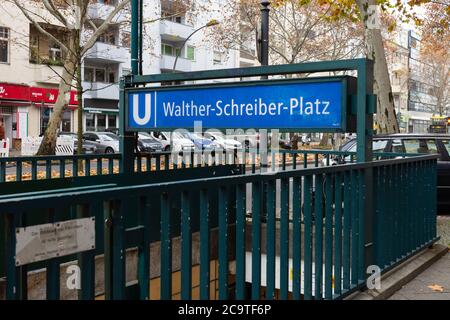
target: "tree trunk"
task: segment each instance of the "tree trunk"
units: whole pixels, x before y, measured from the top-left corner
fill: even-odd
[[[328,144],[329,138],[329,134],[327,133],[323,133],[321,140],[319,144],[320,147],[326,147]]]
[[[76,66],[76,58],[73,50],[77,44],[75,43],[76,39],[72,36],[69,40],[69,49],[72,52],[67,52],[67,56],[64,63],[64,66],[59,85],[59,92],[57,100],[53,108],[53,111],[49,120],[48,126],[46,130],[42,141],[37,153],[37,155],[54,155],[55,153],[56,143],[58,131],[65,105],[68,105],[69,101],[71,86]]]
[[[381,26],[370,25],[372,11],[369,10],[369,6],[376,6],[376,0],[355,0],[358,6],[362,15],[365,31],[365,40],[368,53],[368,58],[374,60],[374,92],[377,96],[377,112],[374,118],[374,125],[377,134],[386,133],[398,133],[399,129],[393,99],[392,91],[387,63],[386,58],[381,31]]]

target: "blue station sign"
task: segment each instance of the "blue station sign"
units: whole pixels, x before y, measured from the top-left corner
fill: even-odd
[[[201,122],[202,128],[229,129],[296,129],[330,131],[345,131],[347,104],[347,77],[342,77],[286,80],[278,80],[224,84],[186,86],[174,88],[166,87],[127,90],[125,96],[126,106],[127,131],[149,131],[157,129],[164,129],[193,128]]]

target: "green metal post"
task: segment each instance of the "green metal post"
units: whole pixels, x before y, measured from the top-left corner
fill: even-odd
[[[130,132],[127,132],[125,126],[126,126],[125,95],[125,84],[123,78],[120,82],[120,99],[119,103],[120,123],[120,149],[122,153],[121,163],[120,167],[121,173],[125,173],[129,174],[133,173],[134,169],[134,134]]]
[[[372,110],[376,110],[376,99],[368,99],[369,95],[373,95],[374,64],[373,60],[366,60],[359,63],[358,71],[357,90],[357,162],[369,162],[373,160],[372,140],[373,134],[373,115]],[[364,192],[358,195],[364,199],[363,205],[359,209],[360,211],[359,216],[365,220],[359,223],[364,227],[364,248],[359,248],[364,251],[364,260],[365,270],[369,266],[373,264],[373,183],[373,169],[369,167],[362,171],[365,188]]]

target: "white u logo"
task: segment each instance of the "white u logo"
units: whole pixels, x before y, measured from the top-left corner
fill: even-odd
[[[133,95],[133,117],[136,124],[141,126],[145,125],[150,121],[151,115],[151,94],[145,94],[145,110],[144,117],[140,117],[139,114],[139,96],[140,95],[137,94]]]

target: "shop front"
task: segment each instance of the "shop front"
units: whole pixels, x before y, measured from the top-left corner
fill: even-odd
[[[28,111],[30,104],[29,98],[30,94],[30,87],[26,85],[18,84],[0,83],[0,126],[3,126],[5,139],[9,139],[11,148],[16,147],[21,138],[28,135]]]
[[[51,114],[52,114],[54,105],[56,102],[58,95],[58,89],[41,88],[33,87],[31,89],[30,98],[33,106],[38,110],[39,117],[38,127],[39,135],[42,135],[45,131],[47,129]],[[75,117],[74,116],[74,112],[77,108],[77,96],[76,91],[71,91],[70,94],[69,104],[65,107],[63,113],[61,123],[59,128],[61,132],[72,132],[76,129],[76,124],[74,124]]]
[[[22,84],[0,83],[0,125],[4,127],[5,138],[9,139],[11,147],[19,150],[21,139],[30,136],[39,136],[45,131],[54,105],[58,95],[58,89],[34,87]],[[77,108],[76,91],[70,91],[70,103],[65,109],[60,129],[64,131],[71,131],[73,128],[73,118],[74,120],[73,110]]]
[[[119,117],[118,100],[94,99],[84,99],[84,127],[85,131],[95,131],[99,132],[104,131],[109,131],[117,133],[119,121]]]

